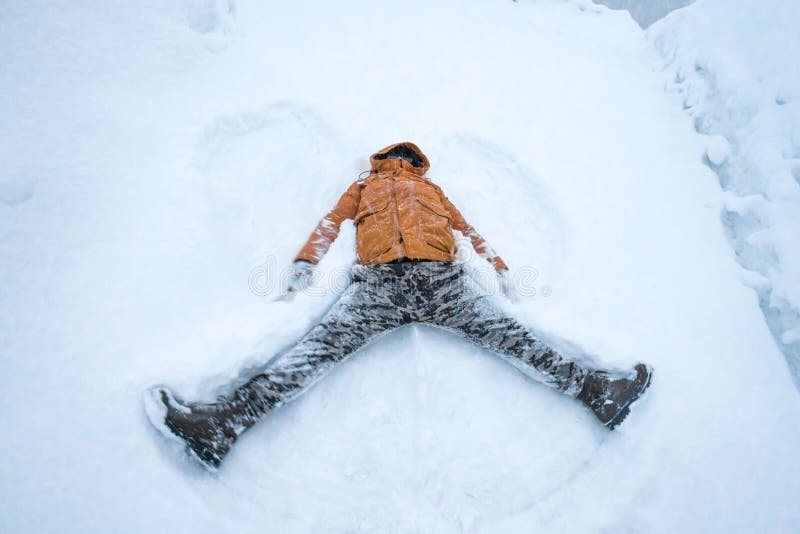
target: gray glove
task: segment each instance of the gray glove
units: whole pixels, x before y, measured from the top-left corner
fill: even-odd
[[[504,269],[497,272],[500,292],[504,296],[513,302],[514,301],[518,300],[518,295],[515,287],[513,278],[508,269]]]
[[[306,260],[296,260],[292,266],[292,270],[287,287],[287,293],[293,293],[300,292],[308,288],[312,281],[314,272],[316,265]]]

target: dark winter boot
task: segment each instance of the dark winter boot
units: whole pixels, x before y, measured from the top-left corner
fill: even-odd
[[[255,413],[253,407],[241,400],[220,398],[216,403],[203,404],[180,402],[167,387],[157,387],[149,391],[145,398],[145,409],[152,423],[167,437],[171,439],[177,438],[186,445],[189,451],[208,468],[217,469],[233,444],[243,432],[255,424],[263,413]]]
[[[629,413],[631,405],[640,397],[650,384],[653,369],[639,362],[628,376],[621,378],[614,378],[608,373],[601,371],[591,371],[585,378],[582,389],[577,398],[590,408],[600,421],[611,430],[620,424]]]

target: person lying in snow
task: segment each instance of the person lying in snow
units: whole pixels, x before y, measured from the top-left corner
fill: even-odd
[[[493,305],[491,298],[466,283],[468,275],[462,264],[456,262],[453,229],[470,239],[476,252],[490,262],[499,274],[504,294],[512,288],[506,265],[437,186],[424,175],[429,168],[428,159],[416,145],[406,142],[390,146],[372,155],[370,176],[353,183],[326,217],[319,223],[295,259],[294,270],[288,289],[290,295],[307,287],[314,268],[336,238],[343,220],[352,219],[357,229],[357,264],[353,266],[350,287],[320,321],[291,349],[269,362],[264,369],[228,396],[207,404],[180,401],[165,387],[154,387],[144,397],[149,418],[162,433],[185,444],[190,452],[208,467],[217,468],[240,435],[271,411],[299,396],[332,368],[379,335],[410,323],[426,323],[458,333],[502,356],[531,377],[584,403],[609,430],[620,424],[651,381],[652,368],[640,363],[628,372],[614,372],[586,366],[586,359],[573,360],[546,345],[529,329]]]

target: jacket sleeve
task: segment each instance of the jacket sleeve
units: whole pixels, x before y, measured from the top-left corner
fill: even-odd
[[[341,197],[335,206],[318,224],[294,260],[306,260],[316,265],[328,250],[333,242],[337,238],[342,222],[347,219],[353,219],[356,214],[360,199],[360,186],[358,182],[354,182]]]
[[[453,229],[460,231],[465,236],[469,238],[477,254],[491,263],[497,271],[508,269],[507,265],[478,232],[467,222],[459,211],[446,196],[442,195],[444,200],[445,206],[450,213],[451,217],[451,222]]]

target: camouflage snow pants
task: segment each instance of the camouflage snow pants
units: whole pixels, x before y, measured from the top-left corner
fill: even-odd
[[[538,339],[533,332],[494,306],[489,298],[470,287],[472,283],[461,264],[427,261],[412,261],[398,263],[354,266],[351,285],[320,322],[315,326],[291,349],[269,362],[265,369],[238,390],[235,395],[249,406],[249,415],[254,420],[302,393],[329,370],[381,334],[410,323],[425,323],[459,333],[472,341],[497,353],[531,377],[573,397],[579,392],[588,369],[562,355]]]

